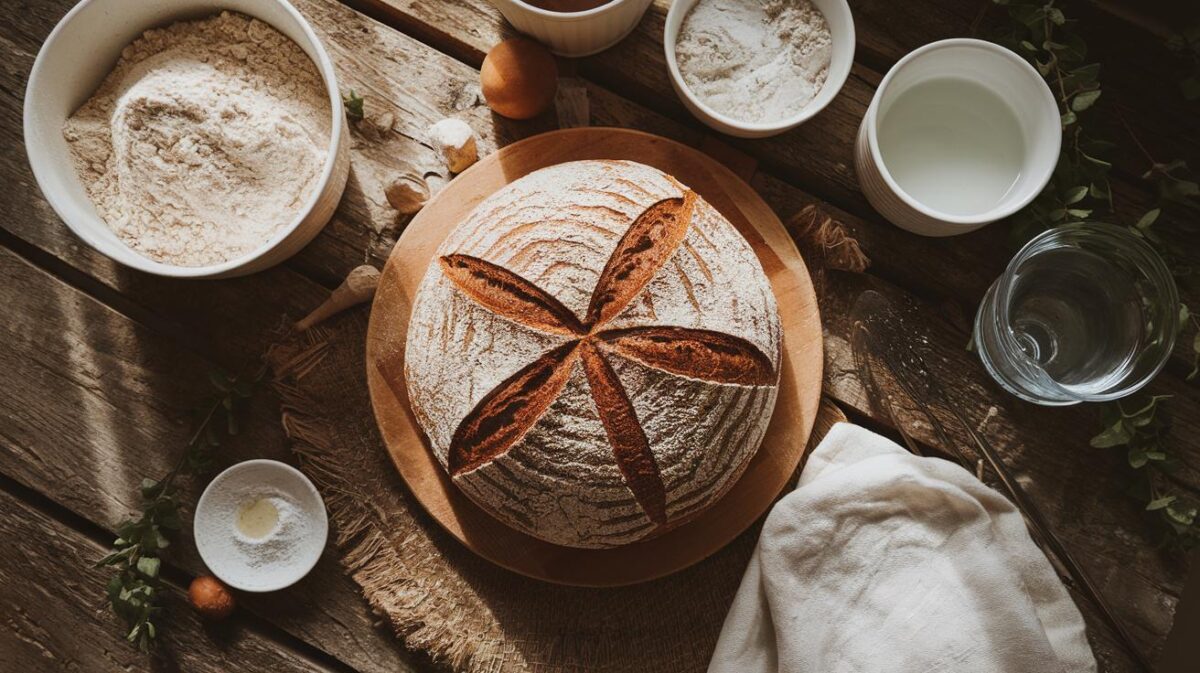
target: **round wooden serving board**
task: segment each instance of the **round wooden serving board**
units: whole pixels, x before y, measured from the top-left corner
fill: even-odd
[[[521,574],[555,583],[586,586],[619,586],[657,578],[682,569],[709,556],[734,539],[767,510],[800,461],[817,415],[822,383],[822,335],[814,289],[805,264],[779,219],[749,185],[710,157],[683,144],[640,132],[603,128],[581,128],[546,133],[512,144],[485,158],[450,182],[409,224],[388,258],[372,308],[366,344],[367,379],[377,421],[393,462],[419,502],[451,534],[482,557]],[[459,491],[436,461],[410,408],[402,380],[395,388],[386,382],[377,363],[389,357],[396,372],[395,358],[403,356],[410,313],[418,286],[443,239],[477,204],[506,185],[535,170],[563,162],[587,159],[629,159],[653,166],[678,178],[719,210],[751,244],[771,282],[779,304],[784,336],[780,389],[774,413],[763,444],[740,479],[720,501],[693,520],[656,537],[618,548],[598,550],[568,548],[538,540],[498,522]]]

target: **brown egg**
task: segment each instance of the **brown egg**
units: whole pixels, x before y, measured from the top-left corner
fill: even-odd
[[[217,620],[227,617],[235,607],[235,600],[229,589],[216,578],[209,576],[201,576],[194,579],[190,585],[188,592],[189,599],[198,612],[205,618]]]
[[[482,91],[488,105],[497,114],[513,119],[528,119],[536,116],[548,108],[553,101],[557,85],[557,69],[553,56],[540,44],[525,38],[512,38],[499,43],[488,54],[483,62],[480,74]]]

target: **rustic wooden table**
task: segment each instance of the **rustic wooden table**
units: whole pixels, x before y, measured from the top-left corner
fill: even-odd
[[[366,261],[380,266],[406,222],[387,206],[382,188],[397,172],[443,173],[441,160],[422,140],[428,124],[451,114],[468,120],[480,134],[483,152],[558,125],[553,114],[521,124],[494,117],[480,100],[477,70],[487,49],[512,32],[486,0],[293,0],[313,25],[335,62],[342,87],[365,95],[368,120],[355,126],[350,183],[335,218],[312,244],[283,265],[245,279],[185,283],[146,275],[120,267],[74,238],[43,199],[28,168],[22,141],[21,110],[26,79],[41,41],[74,0],[13,0],[0,31],[0,166],[5,191],[0,207],[0,301],[6,316],[0,331],[0,537],[1,670],[110,672],[147,669],[381,672],[430,668],[378,625],[330,552],[302,584],[274,595],[244,596],[238,616],[217,626],[202,626],[182,604],[182,586],[204,568],[186,535],[170,550],[167,576],[172,610],[157,664],[122,642],[120,626],[101,603],[106,572],[89,568],[111,540],[114,523],[138,508],[138,481],[165,472],[187,439],[191,405],[206,395],[210,369],[248,370],[256,362],[284,317],[297,318],[319,303],[348,270]],[[1156,548],[1146,516],[1122,492],[1129,476],[1122,454],[1087,446],[1097,424],[1094,408],[1044,409],[1020,403],[999,392],[964,346],[976,303],[1011,254],[1004,223],[954,239],[923,239],[890,226],[872,211],[857,188],[851,158],[853,135],[882,73],[905,52],[934,39],[992,32],[1003,16],[988,0],[852,1],[859,37],[855,67],[839,97],[815,119],[778,139],[717,142],[683,110],[668,82],[660,39],[669,0],[657,0],[635,33],[616,48],[570,65],[586,85],[592,124],[637,128],[707,148],[757,170],[751,182],[784,219],[809,203],[845,224],[873,261],[866,277],[831,274],[819,297],[826,333],[825,390],[854,420],[889,433],[891,421],[871,405],[856,375],[848,346],[847,306],[868,285],[918,303],[937,353],[933,367],[1005,456],[1149,654],[1157,653],[1167,635],[1187,571],[1183,557]],[[1160,27],[1118,7],[1080,1],[1074,9],[1104,70],[1105,107],[1094,116],[1119,140],[1114,181],[1117,208],[1126,219],[1136,218],[1154,198],[1139,176],[1149,163],[1117,122],[1122,117],[1154,157],[1200,159],[1200,125],[1161,71],[1170,66]],[[1185,463],[1176,484],[1195,494],[1200,488],[1200,393],[1182,380],[1190,365],[1182,348],[1153,388],[1176,396],[1174,440]],[[256,397],[240,436],[222,449],[222,465],[253,457],[289,458],[274,399]],[[1085,605],[1103,671],[1133,670],[1127,658]],[[929,426],[902,418],[919,439],[935,444]],[[1198,259],[1200,240],[1179,241]],[[203,484],[192,482],[184,497],[193,502]]]

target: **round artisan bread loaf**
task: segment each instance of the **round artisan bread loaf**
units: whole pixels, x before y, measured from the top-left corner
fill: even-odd
[[[407,337],[404,375],[413,410],[443,468],[472,500],[506,524],[551,543],[578,547],[610,547],[636,541],[683,522],[710,506],[736,481],[761,443],[775,403],[781,354],[780,320],[771,286],[749,244],[718,211],[675,179],[649,166],[627,161],[579,161],[548,167],[517,180],[482,202],[445,240],[419,287]]]

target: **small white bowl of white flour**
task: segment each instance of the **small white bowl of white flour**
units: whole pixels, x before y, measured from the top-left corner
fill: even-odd
[[[826,106],[841,89],[853,63],[856,36],[847,0],[676,0],[668,12],[664,33],[665,54],[673,85],[682,102],[698,119],[717,131],[738,137],[755,138],[777,135],[806,121]]]
[[[84,242],[124,265],[163,276],[205,278],[243,275],[275,265],[298,251],[322,230],[339,201],[348,177],[349,145],[345,116],[332,63],[309,23],[286,0],[83,0],[62,19],[43,44],[31,72],[24,103],[25,142],[33,172],[49,204]]]
[[[311,482],[299,470],[278,461],[259,459],[238,463],[219,474],[206,488],[197,504],[193,526],[195,543],[203,561],[213,574],[233,588],[249,592],[275,591],[294,584],[310,571],[322,554],[328,535],[328,519],[322,498]]]

